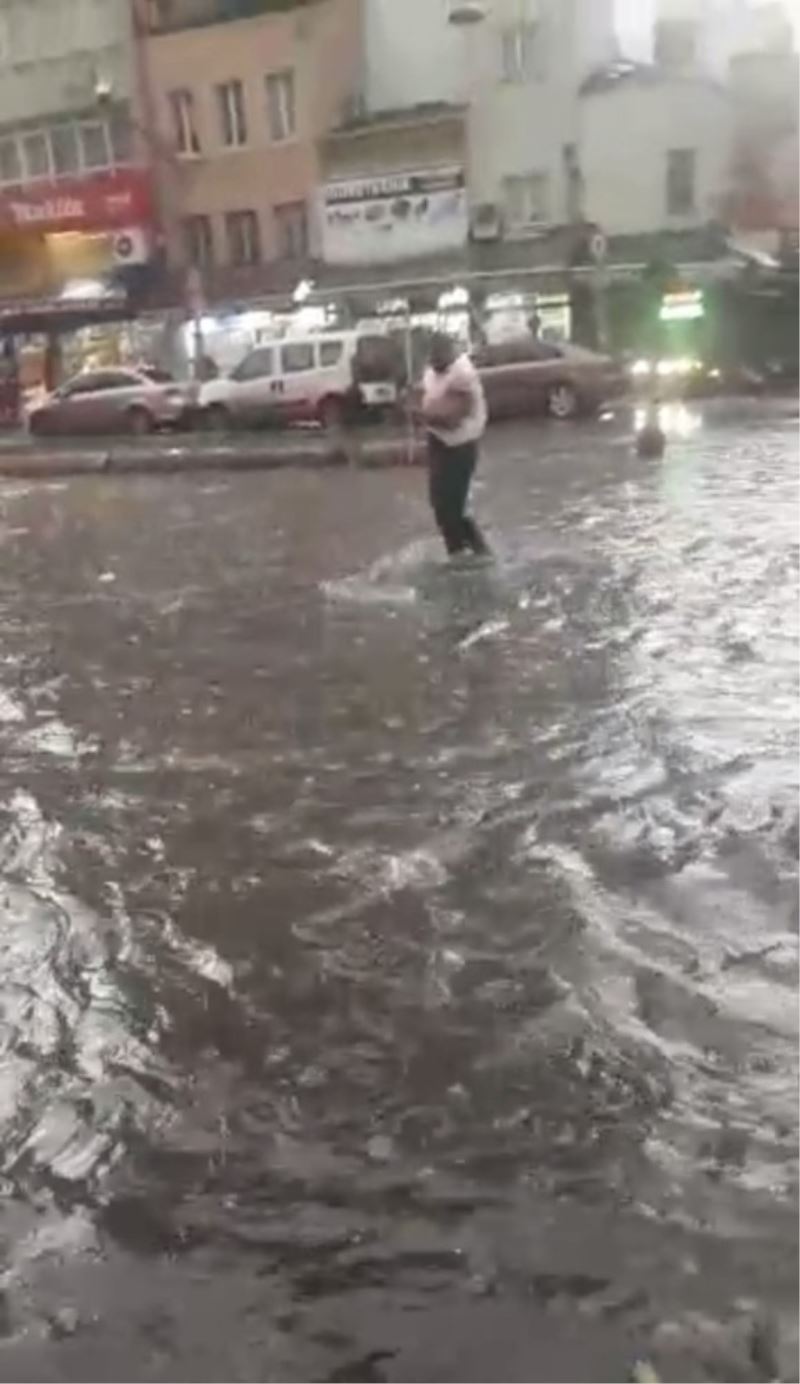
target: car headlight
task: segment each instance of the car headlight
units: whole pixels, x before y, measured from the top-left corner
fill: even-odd
[[[634,376],[642,377],[649,376],[652,372],[652,367],[650,362],[645,359],[638,359],[630,365],[630,373]]]

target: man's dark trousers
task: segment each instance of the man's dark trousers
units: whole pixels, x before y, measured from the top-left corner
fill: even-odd
[[[455,446],[449,446],[434,434],[428,433],[429,469],[429,497],[436,521],[450,555],[455,555],[468,549],[477,554],[487,554],[488,546],[476,523],[465,511],[471,482],[478,457],[478,442],[470,442]]]

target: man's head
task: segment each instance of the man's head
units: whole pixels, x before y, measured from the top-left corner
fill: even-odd
[[[453,362],[456,356],[456,345],[452,337],[443,331],[437,331],[432,334],[430,344],[429,357],[432,368],[438,373],[444,373]]]

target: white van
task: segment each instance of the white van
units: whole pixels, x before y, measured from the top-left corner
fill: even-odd
[[[198,404],[202,420],[210,429],[223,431],[232,427],[316,421],[329,428],[357,419],[359,415],[391,410],[397,403],[402,372],[402,352],[386,334],[344,331],[315,334],[303,337],[287,337],[263,343],[249,351],[229,375],[202,385]]]

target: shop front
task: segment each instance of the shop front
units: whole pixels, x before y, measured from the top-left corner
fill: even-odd
[[[25,398],[40,389],[54,387],[63,374],[93,363],[99,348],[111,361],[122,340],[120,324],[132,315],[131,290],[152,259],[155,245],[152,185],[147,170],[130,167],[77,178],[36,182],[0,190],[0,425],[13,426],[19,421]]]

